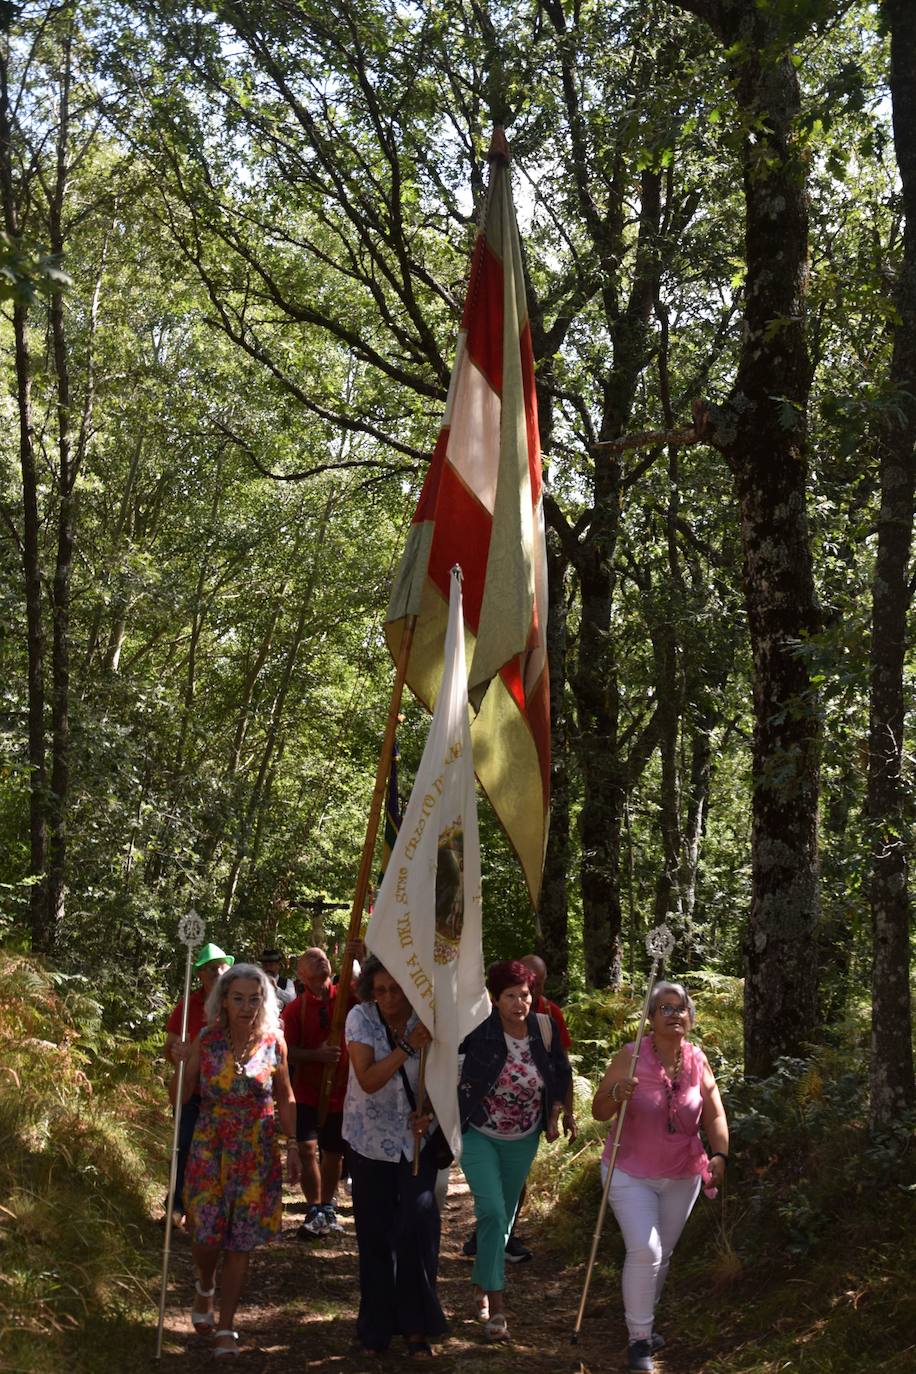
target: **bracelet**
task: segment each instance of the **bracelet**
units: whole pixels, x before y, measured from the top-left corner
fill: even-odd
[[[708,1156],[710,1161],[715,1158],[721,1158],[726,1166],[727,1168],[729,1156],[722,1152],[714,1152]]]
[[[620,1085],[619,1081],[613,1084],[610,1090],[610,1096],[612,1101],[618,1104],[621,1103],[617,1091]]]
[[[397,1036],[396,1039],[398,1048],[400,1049],[410,1057],[414,1056],[416,1052],[414,1049],[405,1038],[401,1036]]]

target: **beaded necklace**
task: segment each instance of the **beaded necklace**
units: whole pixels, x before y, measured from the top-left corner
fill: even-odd
[[[667,1132],[674,1135],[677,1131],[676,1118],[674,1100],[679,1084],[679,1079],[682,1067],[682,1048],[679,1043],[675,1059],[672,1073],[670,1077],[658,1052],[654,1035],[651,1038],[652,1048],[660,1068],[666,1093],[668,1117],[667,1122]]]

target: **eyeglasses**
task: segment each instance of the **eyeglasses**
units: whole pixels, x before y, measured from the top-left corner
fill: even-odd
[[[230,1003],[237,1009],[258,1007],[262,1001],[262,997],[260,993],[248,995],[230,992],[226,1000]]]
[[[665,1017],[670,1018],[682,1015],[687,1014],[688,1008],[682,1005],[678,1006],[671,1004],[661,1004],[655,1009]]]

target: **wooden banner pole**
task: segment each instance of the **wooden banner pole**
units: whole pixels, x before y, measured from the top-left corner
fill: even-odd
[[[406,618],[397,660],[395,676],[379,760],[347,935],[347,946],[339,972],[340,994],[336,997],[328,1038],[331,1045],[340,1045],[348,1006],[346,991],[351,984],[353,956],[348,947],[361,936],[365,902],[370,880],[376,842],[387,786],[400,708],[417,618],[412,616]],[[326,1119],[332,1084],[336,1070],[334,1065],[326,1065],[323,1071],[319,1100],[319,1120],[322,1125]]]

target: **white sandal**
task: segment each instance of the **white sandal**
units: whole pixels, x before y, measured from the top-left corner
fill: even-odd
[[[240,1353],[238,1347],[238,1334],[232,1329],[228,1329],[215,1330],[214,1337],[215,1342],[222,1338],[231,1337],[233,1343],[222,1347],[222,1348],[215,1346],[213,1351],[214,1357],[237,1357]]]
[[[192,1324],[197,1331],[211,1331],[217,1322],[211,1305],[211,1309],[203,1313],[196,1311],[193,1307],[190,1313]],[[201,1289],[199,1279],[195,1279],[195,1291],[199,1297],[213,1298],[216,1290],[215,1285],[209,1290]]]
[[[501,1311],[488,1318],[484,1326],[484,1332],[486,1339],[492,1342],[509,1341],[509,1335],[506,1316]]]

